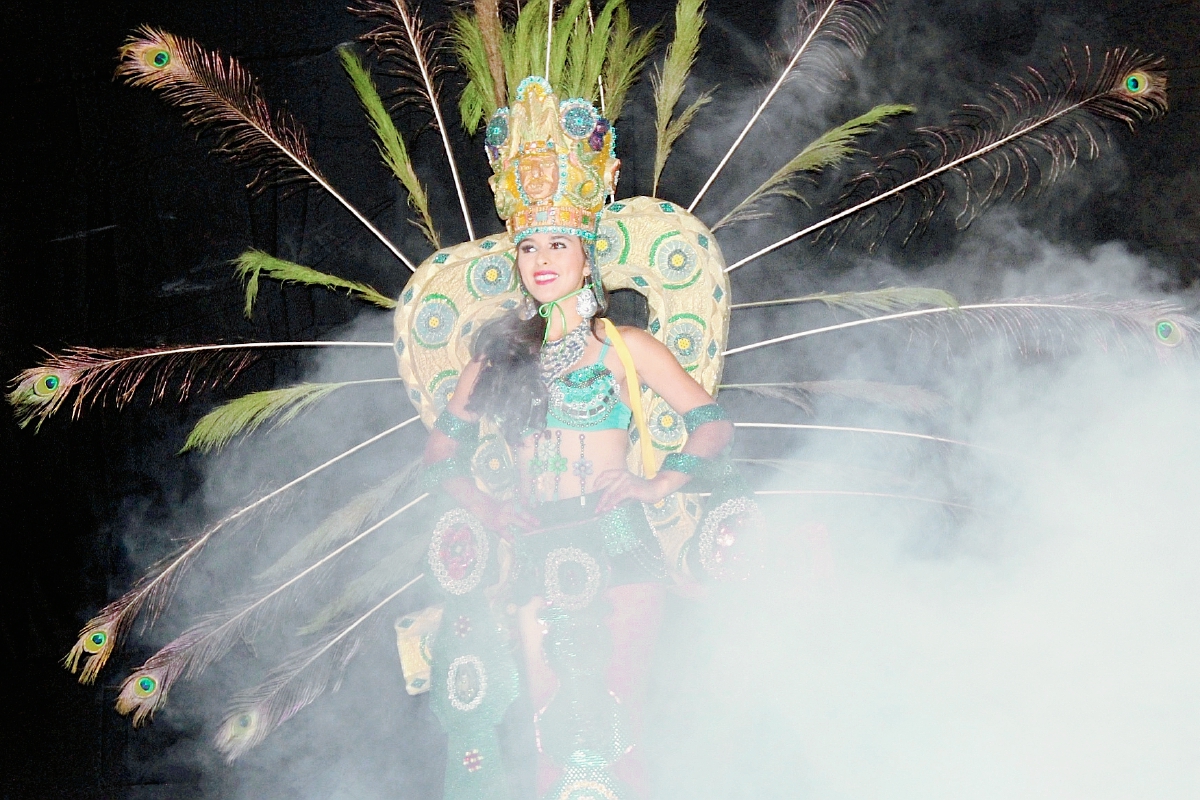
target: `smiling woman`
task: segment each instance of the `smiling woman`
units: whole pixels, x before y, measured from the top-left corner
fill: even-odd
[[[594,255],[596,204],[577,206],[578,190],[565,198],[558,176],[568,172],[567,156],[523,147],[524,137],[544,139],[546,131],[511,127],[508,134],[514,155],[493,161],[499,177],[516,174],[522,198],[537,209],[501,209],[517,251],[516,261],[524,302],[478,335],[474,357],[465,368],[428,441],[424,460],[431,478],[457,502],[513,552],[508,585],[502,591],[515,605],[526,679],[536,716],[534,724],[539,753],[538,794],[567,795],[580,781],[609,787],[617,797],[644,797],[649,789],[639,744],[649,663],[661,619],[667,573],[661,548],[643,509],[678,491],[691,480],[699,465],[720,455],[730,444],[733,429],[713,400],[662,343],[638,328],[617,328],[603,316],[606,298]],[[640,384],[645,383],[681,418],[690,421],[687,445],[657,471],[652,460],[637,475],[627,467],[633,418],[646,430],[640,402]],[[519,477],[516,490],[506,497],[483,491],[459,465],[478,438],[482,418],[498,425],[514,455]],[[514,109],[503,111],[508,120],[557,119],[558,99],[540,78],[523,81]],[[482,732],[458,718],[469,703],[451,682],[433,691],[457,699],[443,715],[451,734],[451,763],[457,760],[456,728],[466,725],[477,738]],[[578,764],[581,741],[590,755],[586,766]],[[610,157],[602,175],[615,176],[615,158]],[[485,772],[484,762],[471,758],[472,773]],[[466,752],[500,749],[474,742]],[[447,778],[458,775],[450,763]]]

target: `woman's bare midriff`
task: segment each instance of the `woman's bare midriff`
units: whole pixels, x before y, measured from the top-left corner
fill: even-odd
[[[543,471],[537,477],[536,502],[544,502],[575,497],[595,491],[595,478],[608,470],[623,470],[627,468],[626,455],[629,445],[628,432],[622,428],[587,432],[574,430],[551,428],[535,436],[540,443],[540,460],[545,461],[547,456],[565,459],[565,471],[556,474],[552,471]],[[534,505],[533,483],[534,479],[535,435],[531,435],[522,441],[515,454],[520,473],[520,500],[525,506]]]

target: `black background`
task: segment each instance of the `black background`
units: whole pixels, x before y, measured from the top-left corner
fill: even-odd
[[[117,48],[134,26],[149,22],[236,55],[262,80],[268,99],[287,104],[309,131],[316,159],[337,184],[411,255],[428,253],[415,231],[403,222],[403,202],[380,165],[333,50],[367,28],[335,3],[250,1],[218,4],[179,0],[174,2],[24,3],[8,10],[2,239],[0,297],[0,372],[6,379],[39,359],[38,349],[76,344],[131,347],[170,343],[319,337],[351,319],[353,307],[320,291],[265,289],[254,321],[246,321],[228,261],[250,245],[399,294],[407,271],[317,192],[248,194],[243,173],[206,153],[211,140],[182,129],[177,110],[112,80]],[[130,735],[111,707],[113,676],[105,687],[80,687],[57,663],[89,615],[124,589],[134,577],[122,552],[120,521],[134,509],[175,533],[166,509],[197,486],[196,463],[173,455],[187,424],[210,405],[182,409],[137,402],[123,413],[99,409],[74,424],[55,418],[38,433],[0,422],[5,503],[1,589],[6,682],[3,783],[6,797],[184,797],[199,786],[195,763],[145,777],[122,766],[157,734]],[[1162,265],[1175,287],[1190,287],[1199,269],[1197,138],[1200,12],[1195,2],[899,4],[867,60],[874,67],[905,55],[899,48],[927,40],[943,57],[920,62],[933,86],[952,85],[965,99],[1023,65],[1053,58],[1055,31],[1068,32],[1067,45],[1127,45],[1168,57],[1172,113],[1133,136],[1115,132],[1123,169],[1097,177],[1098,188],[1045,226],[1048,237],[1081,245],[1121,238]],[[698,76],[734,94],[767,76],[767,62],[746,55],[773,35],[778,17],[767,4],[714,1]],[[650,140],[643,124],[622,130],[623,194],[646,191],[649,157],[627,143]],[[297,373],[299,362],[285,358],[250,372],[238,389],[266,386]],[[705,171],[671,165],[663,194],[690,198]],[[917,270],[922,257],[950,246],[952,233],[936,229],[900,260]],[[479,235],[499,229],[483,187],[474,183],[471,198]],[[462,234],[446,182],[432,189],[449,239]],[[426,133],[416,154],[419,168],[438,171],[436,137]],[[466,170],[476,175],[484,165],[478,149],[460,141]],[[879,97],[917,103],[936,119],[942,99],[934,97]],[[668,5],[635,3],[638,19],[652,22]]]

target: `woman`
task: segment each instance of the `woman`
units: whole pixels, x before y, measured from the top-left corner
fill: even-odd
[[[611,760],[611,773],[638,795],[645,795],[646,777],[636,748],[648,668],[660,621],[665,587],[661,552],[641,508],[681,489],[691,478],[687,464],[718,456],[731,442],[733,427],[716,413],[713,398],[688,375],[665,346],[644,331],[628,327],[617,330],[599,316],[588,244],[575,235],[534,231],[519,240],[516,261],[522,285],[541,313],[523,321],[512,315],[481,341],[445,411],[454,422],[440,423],[429,439],[424,460],[431,465],[453,459],[461,443],[444,431],[455,424],[475,426],[483,415],[495,418],[514,451],[520,476],[516,499],[502,502],[480,490],[468,475],[449,476],[440,484],[459,504],[497,534],[513,542],[517,556],[513,579],[527,686],[536,711],[539,746],[538,792],[544,794],[572,768],[568,762],[581,741]],[[624,345],[638,377],[685,419],[709,419],[693,426],[681,458],[669,459],[651,480],[627,470],[631,409],[630,381],[618,350]],[[566,691],[574,707],[587,707],[592,730],[579,730],[579,720],[554,720],[555,695]],[[576,659],[563,676],[563,644],[593,662],[581,669]],[[577,629],[598,616],[604,624],[601,637]],[[549,727],[571,742],[557,755]]]

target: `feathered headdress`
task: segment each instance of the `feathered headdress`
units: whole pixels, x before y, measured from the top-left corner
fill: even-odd
[[[533,233],[567,233],[594,241],[598,214],[614,190],[620,163],[615,154],[615,131],[589,100],[578,98],[559,101],[548,81],[539,76],[529,76],[520,83],[513,105],[495,111],[486,129],[485,145],[494,174],[490,181],[497,209],[515,243]]]

